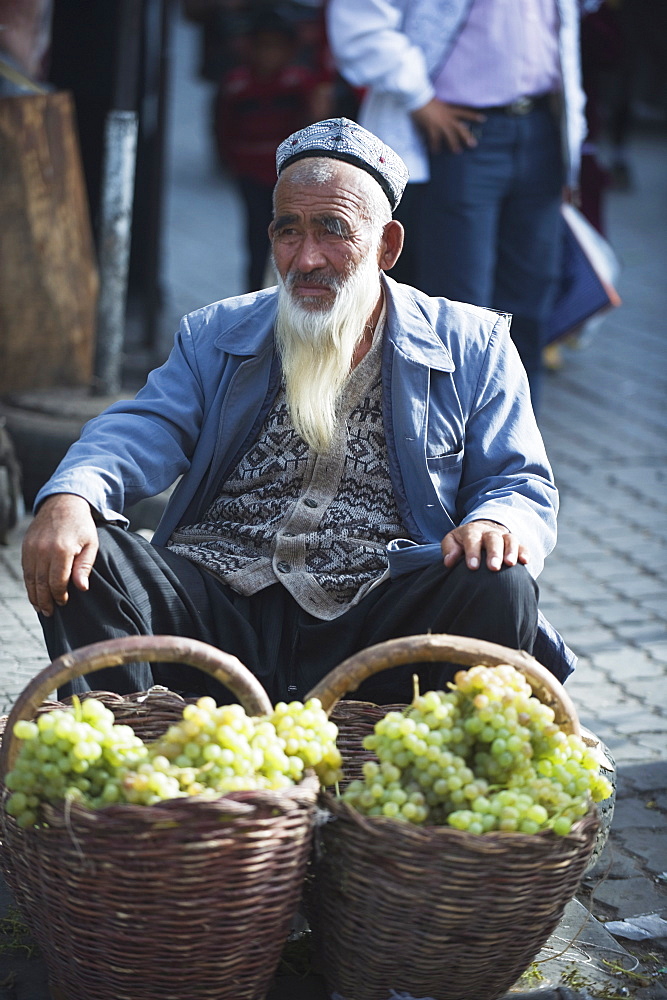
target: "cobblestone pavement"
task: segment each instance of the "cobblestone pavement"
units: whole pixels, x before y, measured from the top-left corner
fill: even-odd
[[[564,348],[563,369],[547,378],[541,424],[561,494],[558,544],[540,579],[542,609],[579,656],[578,668],[566,685],[584,725],[604,741],[616,760],[618,775],[617,801],[609,842],[557,933],[565,955],[544,965],[552,979],[551,997],[630,996],[650,1000],[667,997],[665,940],[632,941],[607,933],[603,921],[656,913],[667,919],[667,434],[667,341],[664,334],[667,311],[667,138],[664,129],[640,128],[632,144],[633,187],[627,192],[611,192],[608,201],[608,231],[623,264],[619,289],[624,302],[579,349]],[[207,122],[211,92],[192,78],[195,62],[194,37],[187,25],[180,25],[175,57],[166,241],[165,351],[180,314],[205,303],[239,291],[243,255],[237,250],[240,210],[230,183],[215,167]],[[30,677],[47,664],[39,627],[21,587],[19,555],[24,520],[0,553],[0,714],[7,711]],[[619,976],[606,961],[632,968],[636,952],[646,976]],[[310,1000],[325,994],[313,983],[308,994]],[[594,914],[581,932],[588,905]],[[284,995],[302,996],[293,983]],[[25,1000],[49,996],[35,989]]]

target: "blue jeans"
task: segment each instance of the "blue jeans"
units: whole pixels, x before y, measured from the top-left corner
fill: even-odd
[[[559,212],[564,180],[558,119],[548,109],[540,109],[523,116],[511,116],[501,111],[487,113],[487,121],[472,126],[479,145],[456,155],[445,149],[431,157],[431,181],[420,190],[416,216],[416,261],[417,283],[426,293],[512,313],[511,333],[528,374],[535,409],[538,401],[545,325],[552,307],[560,270]]]

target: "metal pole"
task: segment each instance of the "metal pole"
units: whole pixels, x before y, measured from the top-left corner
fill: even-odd
[[[148,215],[146,227],[145,320],[144,346],[154,353],[158,347],[158,325],[163,299],[162,273],[163,248],[162,243],[164,200],[164,169],[167,117],[167,104],[171,61],[172,25],[174,14],[174,0],[152,0],[147,7],[145,32],[146,38],[146,76],[145,91],[155,107],[155,118],[150,136],[150,166],[147,172],[149,187],[147,201]]]
[[[96,354],[92,395],[110,395],[119,393],[121,386],[122,360],[125,332],[127,283],[132,232],[132,217],[138,129],[137,92],[141,54],[143,0],[120,0],[117,11],[117,28],[115,44],[115,64],[112,106],[106,118],[99,235],[99,257],[100,293],[98,297]]]
[[[105,129],[105,147],[99,249],[100,290],[97,311],[97,338],[93,392],[95,396],[117,394],[121,387],[122,359],[125,326],[126,292],[130,248],[138,124],[137,112],[113,110],[108,113]]]

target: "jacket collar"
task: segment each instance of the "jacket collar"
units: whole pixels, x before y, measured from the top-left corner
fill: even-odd
[[[433,369],[448,372],[454,371],[456,367],[449,351],[443,343],[435,328],[442,300],[433,299],[406,285],[402,285],[384,274],[383,282],[387,299],[387,333],[395,347],[410,360]]]
[[[435,330],[438,310],[437,301],[384,275],[382,279],[387,301],[387,334],[396,348],[411,361],[439,371],[454,371],[455,367],[452,357]],[[277,288],[272,288],[227,299],[225,305],[232,314],[228,323],[215,339],[215,346],[232,354],[253,357],[264,352],[273,342],[273,328],[277,307]],[[239,314],[237,320],[232,316],[235,311]]]
[[[260,291],[230,298],[224,301],[229,314],[225,327],[216,337],[214,342],[215,346],[231,354],[242,356],[255,356],[264,352],[269,344],[273,345],[273,329],[277,308],[277,287],[272,287]],[[215,305],[208,308],[215,309]]]

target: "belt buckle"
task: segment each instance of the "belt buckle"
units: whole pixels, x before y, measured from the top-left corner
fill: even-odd
[[[507,110],[510,115],[516,115],[520,116],[528,114],[533,110],[534,104],[534,100],[529,97],[521,97],[509,104]]]

